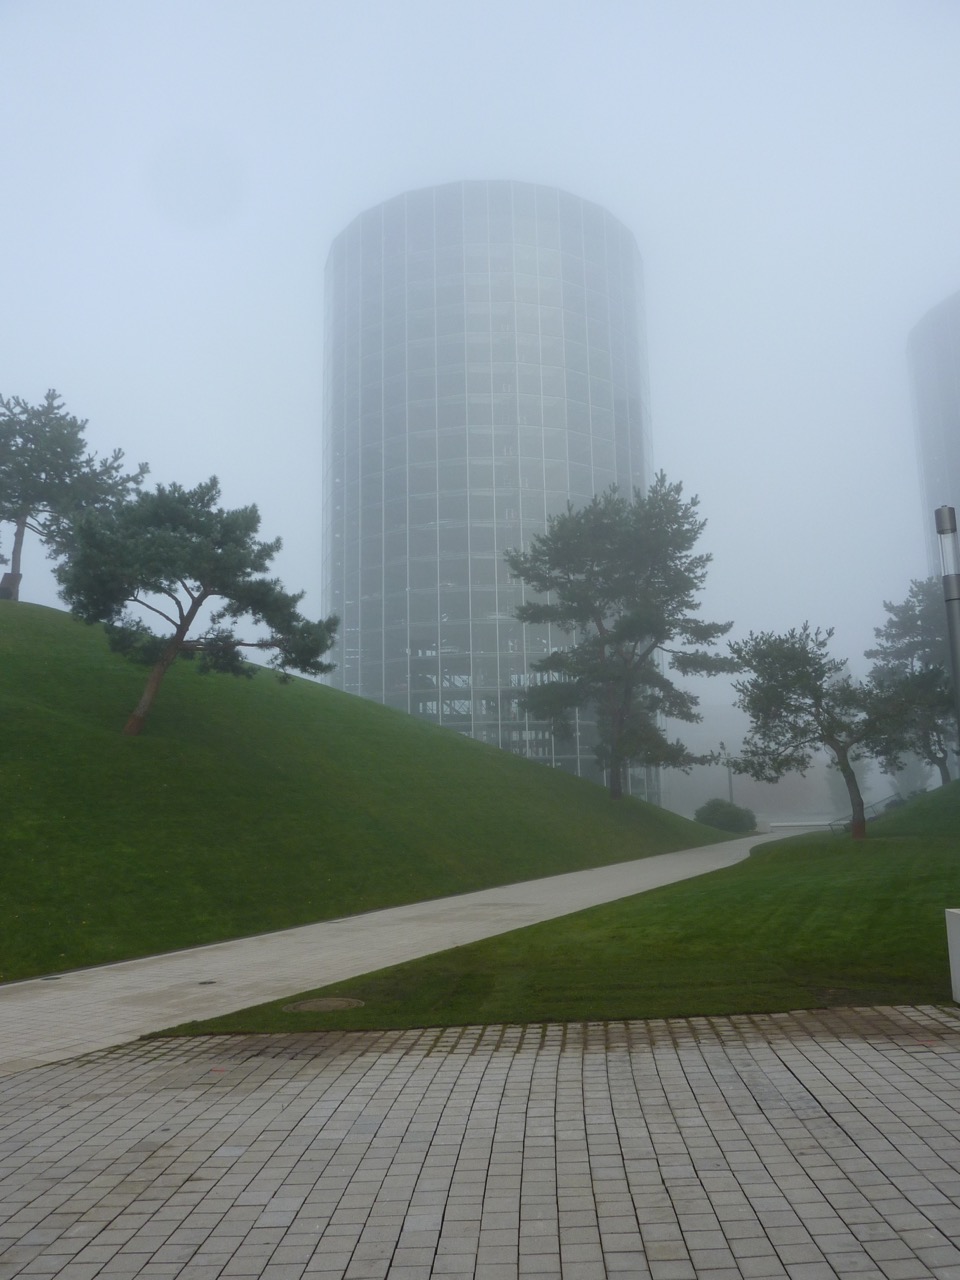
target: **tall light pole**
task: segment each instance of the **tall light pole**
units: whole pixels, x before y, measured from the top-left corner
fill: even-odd
[[[941,506],[935,511],[936,527],[939,541],[944,599],[946,611],[953,682],[954,698],[958,724],[958,734],[960,734],[960,544],[958,540],[956,510],[950,506]]]

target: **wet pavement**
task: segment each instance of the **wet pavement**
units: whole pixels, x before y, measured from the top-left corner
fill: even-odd
[[[269,1280],[510,1280],[514,1278],[691,1280],[960,1277],[960,1017],[954,1008],[886,1008],[707,1019],[146,1041],[8,1075],[0,1093],[0,1275],[80,1279],[265,1277]]]

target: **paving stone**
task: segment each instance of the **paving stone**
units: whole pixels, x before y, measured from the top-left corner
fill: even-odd
[[[960,1280],[960,1013],[951,1007],[817,1011],[776,1016],[435,1031],[223,1037],[144,1042],[8,1074],[0,1082],[0,1274],[7,1280],[400,1280],[516,1280],[521,1276],[637,1280]]]

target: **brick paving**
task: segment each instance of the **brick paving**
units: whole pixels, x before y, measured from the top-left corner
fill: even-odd
[[[263,1276],[268,1280],[607,1280],[828,1280],[960,1280],[960,1010],[928,1007],[840,1010],[767,1016],[392,1032],[228,1037],[141,1042],[11,1074],[0,1082],[0,1276],[66,1280],[209,1280]]]

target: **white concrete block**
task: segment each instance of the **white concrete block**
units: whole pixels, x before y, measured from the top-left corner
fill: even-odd
[[[960,909],[946,909],[945,913],[952,992],[953,1000],[960,1004]]]

